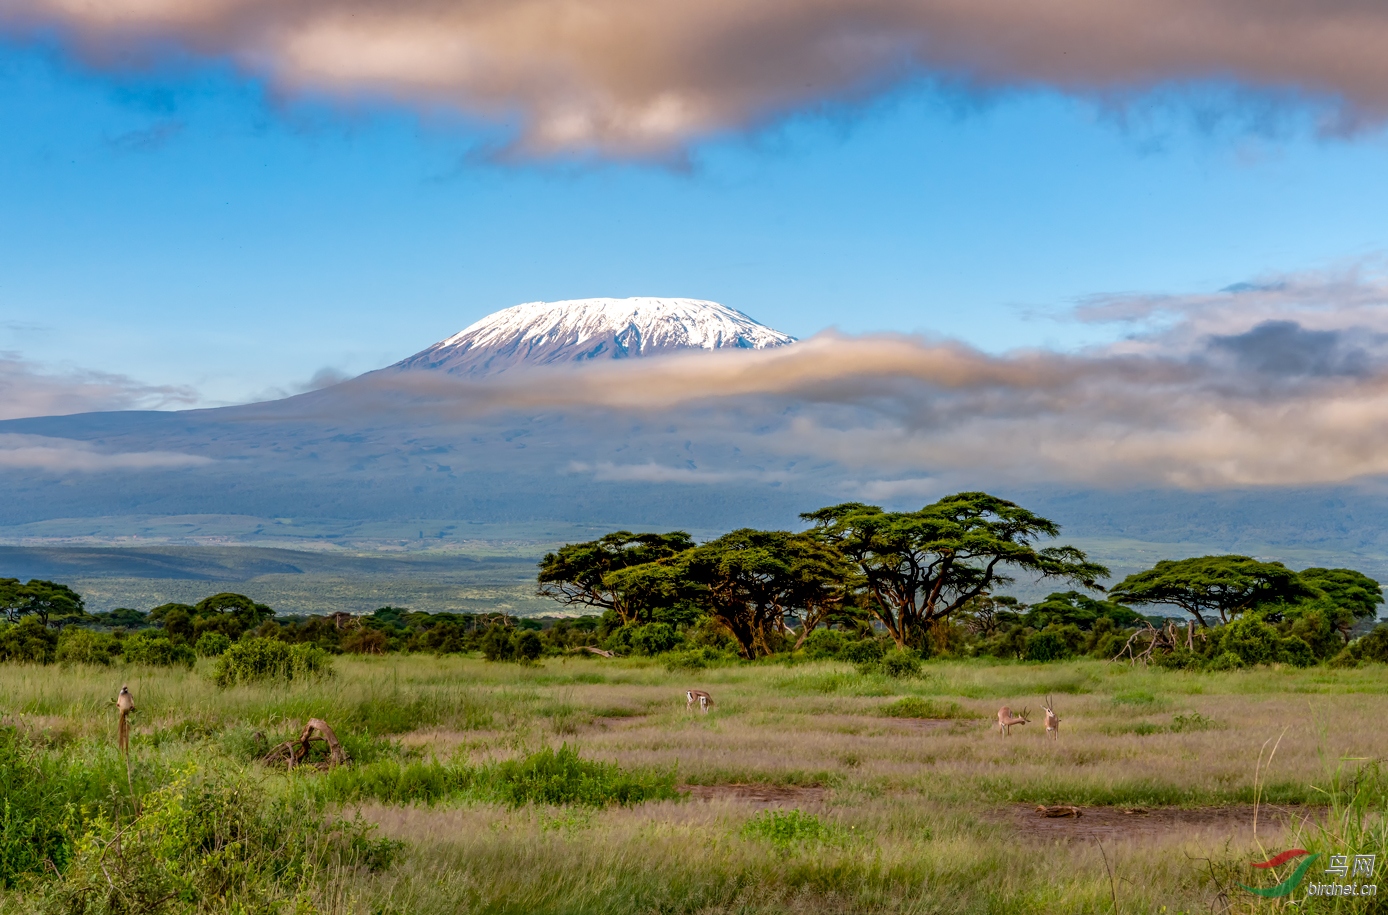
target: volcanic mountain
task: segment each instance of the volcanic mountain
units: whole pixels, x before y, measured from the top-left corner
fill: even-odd
[[[636,297],[623,299],[601,298],[526,303],[495,312],[454,335],[390,367],[397,370],[432,369],[465,376],[491,375],[523,366],[641,357],[685,350],[762,349],[795,343],[795,338],[764,326],[742,313],[718,303],[693,299]]]

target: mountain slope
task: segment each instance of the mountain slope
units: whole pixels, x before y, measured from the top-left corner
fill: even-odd
[[[464,330],[390,367],[397,370],[430,369],[471,376],[496,374],[519,366],[640,357],[691,349],[761,349],[792,344],[796,339],[758,323],[740,312],[717,303],[693,299],[640,297],[623,299],[601,298],[521,304],[489,315]]]

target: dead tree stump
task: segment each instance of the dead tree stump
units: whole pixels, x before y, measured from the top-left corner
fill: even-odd
[[[327,759],[313,765],[320,769],[329,769],[350,763],[350,756],[341,745],[331,727],[323,719],[309,718],[298,739],[286,741],[272,748],[262,759],[264,765],[285,765],[289,770],[305,763],[311,744],[315,742],[322,742],[327,745],[329,754]]]

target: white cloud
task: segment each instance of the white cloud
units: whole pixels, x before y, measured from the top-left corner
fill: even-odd
[[[0,433],[0,468],[37,470],[57,474],[74,472],[89,473],[187,468],[212,464],[212,460],[207,457],[164,451],[124,452],[108,452],[82,441],[46,436]]]
[[[122,375],[88,371],[53,372],[44,370],[12,353],[0,353],[0,420],[26,417],[116,410],[155,409],[194,405],[199,399],[196,391],[186,386],[148,385]]]

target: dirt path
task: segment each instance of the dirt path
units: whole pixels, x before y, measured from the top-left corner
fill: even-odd
[[[818,805],[825,799],[827,789],[820,787],[804,787],[755,784],[729,784],[708,786],[685,786],[681,788],[691,799],[704,801],[727,800],[748,805],[753,809],[766,809],[784,807],[800,807]]]

